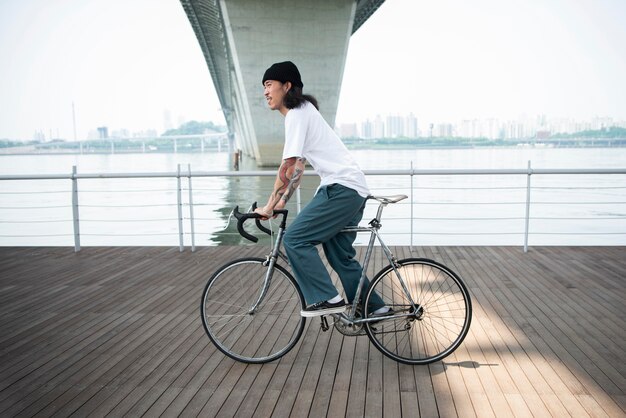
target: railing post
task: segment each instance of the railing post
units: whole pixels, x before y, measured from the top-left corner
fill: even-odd
[[[413,249],[413,219],[414,211],[413,213],[414,208],[413,203],[413,182],[414,180],[413,175],[414,177],[413,168],[413,161],[411,161],[410,185],[410,250],[412,253]]]
[[[531,166],[531,162],[529,159],[528,164],[527,178],[526,199],[526,205],[525,222],[524,245],[524,253],[528,252],[528,240],[529,230],[530,208],[531,184],[531,179],[532,171]]]
[[[182,200],[181,179],[181,175],[180,164],[178,164],[177,169],[177,195],[178,217],[179,244],[180,253],[184,251],[183,228]]]
[[[76,177],[77,169],[74,164],[72,171],[72,201],[73,223],[75,251],[76,252],[80,251],[81,247],[80,242],[80,230],[79,219],[78,196],[77,179]]]
[[[195,233],[194,220],[193,203],[192,180],[190,164],[188,164],[188,174],[189,196],[189,202],[190,220],[191,234],[192,246],[191,248],[192,252],[195,252]]]

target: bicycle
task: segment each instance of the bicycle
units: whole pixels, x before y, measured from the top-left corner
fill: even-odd
[[[345,228],[341,232],[370,232],[370,237],[362,265],[363,271],[355,299],[344,313],[330,315],[335,329],[347,336],[367,335],[374,346],[387,356],[398,362],[415,365],[427,364],[438,361],[452,353],[462,342],[468,332],[472,315],[471,299],[468,290],[459,276],[443,264],[424,258],[409,258],[397,260],[379,235],[383,208],[408,197],[404,195],[367,197],[379,202],[377,214],[366,227],[357,226]],[[280,258],[289,264],[280,247],[285,232],[288,209],[274,211],[276,216],[282,216],[274,244],[266,258],[249,257],[230,261],[218,269],[207,282],[201,299],[201,311],[203,326],[213,344],[224,354],[236,360],[247,363],[266,363],[282,357],[296,345],[305,328],[306,318],[299,315],[306,302],[297,282],[289,271],[277,262]],[[364,289],[367,269],[376,240],[390,263],[376,274],[368,289]],[[272,231],[261,224],[259,215],[253,212],[254,204],[250,213],[240,213],[237,206],[232,213],[237,219],[237,229],[243,237],[255,243],[259,239],[245,231],[244,224],[248,219],[254,219],[258,229],[272,236]],[[369,302],[375,291],[392,310],[389,316],[370,317]],[[326,316],[321,316],[322,331],[330,329]],[[359,302],[365,293],[364,304]]]

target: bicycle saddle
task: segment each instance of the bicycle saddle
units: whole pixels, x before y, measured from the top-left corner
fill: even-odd
[[[373,199],[385,204],[394,203],[396,203],[407,198],[409,196],[403,195],[381,196],[374,196],[370,195],[367,199]]]

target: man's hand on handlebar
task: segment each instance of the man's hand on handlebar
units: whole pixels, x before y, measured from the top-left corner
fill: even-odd
[[[277,215],[274,214],[274,210],[280,210],[284,208],[286,204],[286,202],[285,201],[281,199],[276,205],[273,209],[266,206],[257,208],[253,211],[261,216],[263,221],[264,220],[268,220],[270,218],[276,218]]]
[[[272,209],[267,210],[267,206],[263,206],[265,207],[260,207],[255,209],[254,212],[260,215],[262,220],[267,220],[271,217],[275,217]]]
[[[271,217],[275,218],[279,215],[283,215],[281,226],[281,228],[285,228],[288,211],[284,207],[284,203],[276,206],[275,208],[268,211],[267,206],[260,208],[256,208],[256,201],[252,205],[252,212],[244,213],[239,212],[238,205],[233,209],[232,214],[237,220],[237,230],[243,237],[253,242],[257,242],[258,238],[246,232],[244,228],[244,223],[250,219],[254,219],[257,228],[268,235],[272,235],[272,231],[261,224],[260,220],[267,220]]]

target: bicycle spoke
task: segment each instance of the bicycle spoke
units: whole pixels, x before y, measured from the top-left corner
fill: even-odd
[[[375,292],[381,296],[387,305],[393,308],[396,315],[405,315],[413,312],[413,316],[384,319],[376,325],[367,326],[368,335],[374,344],[386,355],[396,360],[413,364],[424,364],[439,360],[454,350],[462,341],[467,332],[471,313],[469,295],[462,282],[448,270],[429,260],[415,259],[400,260],[400,279],[390,266],[377,275],[368,296]],[[419,305],[419,312],[414,312],[411,300]],[[401,285],[400,280],[405,281],[406,289]]]
[[[269,288],[263,291],[267,269],[262,259],[244,259],[232,262],[225,266],[214,275],[206,286],[202,306],[204,327],[211,339],[222,352],[237,360],[247,362],[263,362],[270,361],[283,355],[293,347],[299,338],[304,327],[304,321],[299,314],[303,301],[295,282],[286,271],[278,266],[275,267]]]

